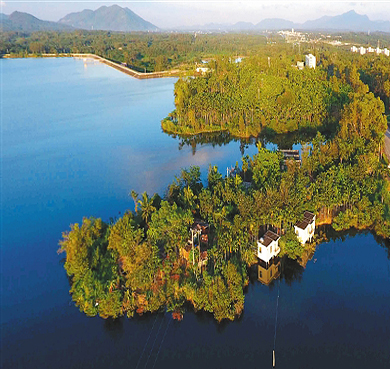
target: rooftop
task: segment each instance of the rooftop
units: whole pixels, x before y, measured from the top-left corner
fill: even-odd
[[[280,237],[280,236],[273,232],[269,230],[268,230],[259,241],[261,242],[263,246],[268,247],[272,242],[273,241],[277,241]]]
[[[308,211],[305,211],[304,214],[304,218],[309,220],[311,221],[315,218],[315,214],[312,213]]]
[[[304,230],[304,229],[308,228],[307,227],[311,222],[306,219],[305,220],[297,222],[295,225],[297,227]]]
[[[295,225],[297,227],[303,229],[303,230],[307,228],[307,226],[311,224],[314,220],[315,216],[316,215],[308,211],[305,211],[304,214],[304,218],[302,221],[298,221]]]

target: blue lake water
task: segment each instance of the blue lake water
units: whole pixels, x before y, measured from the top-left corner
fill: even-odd
[[[136,80],[105,65],[71,59],[21,59],[17,60],[0,60],[1,76],[1,133],[1,354],[2,368],[199,368],[239,368],[247,366],[271,367],[275,328],[276,297],[280,292],[276,345],[276,363],[279,368],[368,368],[388,368],[390,361],[390,265],[387,248],[378,244],[371,234],[361,234],[331,241],[318,247],[314,257],[292,282],[284,278],[268,287],[256,281],[250,284],[246,295],[244,315],[236,322],[217,324],[209,314],[186,313],[182,322],[173,322],[169,314],[149,315],[133,319],[124,318],[113,321],[87,317],[71,303],[68,281],[59,256],[56,252],[61,234],[72,223],[81,221],[83,216],[101,217],[105,220],[118,216],[134,204],[128,194],[132,190],[162,193],[181,168],[198,164],[205,174],[210,162],[224,171],[241,159],[240,143],[233,141],[224,146],[198,145],[195,154],[190,146],[179,148],[179,141],[161,132],[160,122],[173,108],[173,79]],[[252,156],[257,150],[249,144],[244,153]]]

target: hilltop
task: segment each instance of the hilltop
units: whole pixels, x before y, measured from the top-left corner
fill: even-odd
[[[266,18],[255,24],[248,22],[239,22],[235,24],[219,24],[215,23],[203,25],[199,25],[180,27],[181,30],[224,31],[252,31],[279,30],[293,28],[298,30],[313,31],[347,31],[364,32],[371,31],[390,32],[390,21],[371,21],[367,15],[361,15],[352,10],[351,11],[335,16],[326,16],[313,20],[309,20],[303,23],[295,23],[289,20],[278,18]]]
[[[80,12],[72,13],[59,20],[60,24],[71,26],[75,28],[94,30],[105,30],[126,32],[135,31],[157,31],[158,27],[140,17],[128,8],[122,8],[116,4],[111,6],[103,6],[94,11],[87,9]]]
[[[39,31],[65,31],[72,30],[72,27],[64,24],[60,24],[56,22],[46,21],[41,20],[37,18],[30,14],[16,11],[8,15],[1,13],[0,19],[1,21],[2,31],[22,31],[26,32]]]

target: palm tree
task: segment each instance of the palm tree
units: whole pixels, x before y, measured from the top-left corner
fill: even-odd
[[[154,196],[153,198],[149,198],[146,192],[145,191],[142,195],[142,200],[138,200],[138,202],[141,208],[142,218],[145,222],[147,224],[150,219],[151,215],[156,209],[153,205]]]
[[[196,211],[197,206],[195,202],[195,201],[197,198],[196,194],[195,196],[192,190],[189,186],[186,187],[184,187],[183,192],[183,198],[185,203],[192,212],[195,213]]]
[[[130,196],[132,197],[135,204],[135,211],[137,214],[138,204],[138,193],[135,192],[135,190],[133,190],[129,193],[129,197]]]

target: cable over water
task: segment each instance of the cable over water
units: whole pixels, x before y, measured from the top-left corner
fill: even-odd
[[[278,293],[276,307],[275,325],[274,339],[273,352],[273,367],[275,367],[275,351],[276,343],[277,327],[278,313],[278,309],[280,293],[280,276],[279,278]]]
[[[152,328],[150,332],[147,340],[144,346],[143,350],[139,359],[137,363],[137,365],[135,369],[137,369],[139,365],[145,351],[147,345],[151,336],[153,330],[158,317],[158,314],[156,314],[156,317],[153,324]]]
[[[152,369],[154,369],[155,366],[161,349],[163,343],[167,332],[169,327],[170,323],[173,319],[171,318],[168,323],[166,328],[158,351],[154,362],[153,367]]]
[[[146,369],[148,363],[153,350],[158,336],[162,326],[163,321],[164,323],[165,312],[164,315],[162,319],[157,333],[153,343],[152,347],[148,356],[148,358],[144,367],[144,369]]]

